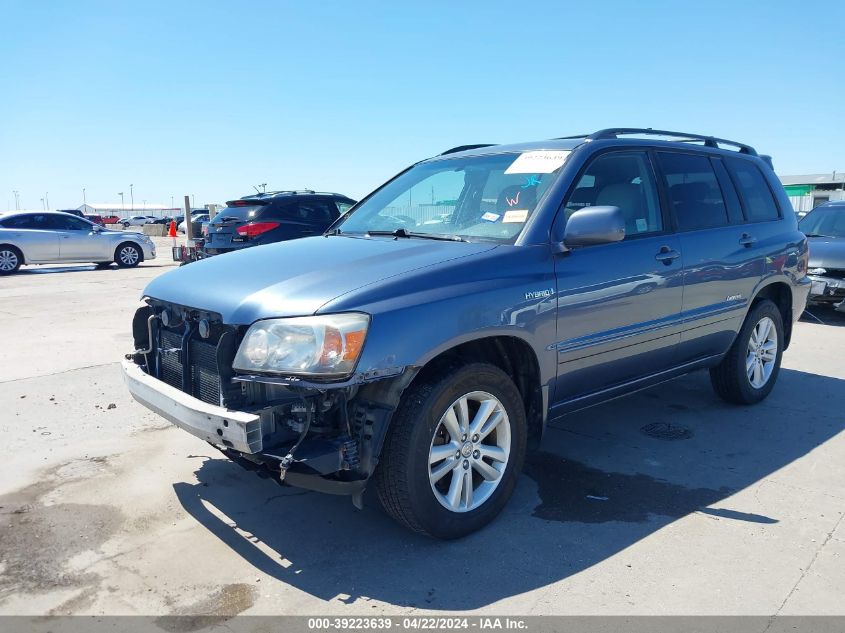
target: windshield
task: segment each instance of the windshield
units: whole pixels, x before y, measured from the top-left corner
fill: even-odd
[[[556,178],[569,153],[568,151],[538,151],[463,158],[439,159],[418,164],[396,178],[356,208],[338,227],[340,232],[357,234],[391,232],[404,237],[449,237],[471,241],[515,242],[533,212]]]
[[[845,205],[817,208],[804,217],[799,223],[799,229],[808,236],[823,236],[830,237],[845,238]]]

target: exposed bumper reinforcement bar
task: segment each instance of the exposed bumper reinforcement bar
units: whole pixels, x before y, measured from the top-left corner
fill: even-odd
[[[145,373],[141,367],[130,360],[123,359],[122,366],[124,378],[131,395],[139,402],[179,427],[195,436],[213,444],[222,445],[243,453],[259,453],[262,449],[262,428],[260,415],[230,410],[223,407],[209,404],[193,397]]]
[[[280,484],[335,495],[357,495],[362,493],[368,483],[366,479],[344,481],[333,479],[329,479],[317,473],[308,473],[297,471],[295,465],[286,471],[284,479],[280,479],[279,474],[274,468],[270,467],[270,463],[276,463],[278,459],[268,455],[258,455],[256,460],[247,458],[234,451],[215,446],[228,458],[245,469],[253,471],[261,477],[270,478]]]

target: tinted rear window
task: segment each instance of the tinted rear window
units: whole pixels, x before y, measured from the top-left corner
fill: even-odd
[[[267,207],[257,205],[255,206],[249,206],[227,207],[223,209],[215,216],[214,221],[221,221],[227,218],[247,222],[257,219]]]
[[[748,161],[734,158],[725,158],[727,166],[732,175],[741,196],[747,220],[752,222],[765,221],[778,219],[779,215],[776,204],[765,178],[757,166]]]
[[[673,212],[678,221],[679,230],[693,230],[726,226],[728,222],[727,210],[718,181],[709,158],[705,156],[679,153],[659,152],[658,156],[665,180]]]

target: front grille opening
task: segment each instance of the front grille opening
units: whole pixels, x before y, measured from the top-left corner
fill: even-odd
[[[194,336],[189,339],[187,349],[183,348],[183,332],[163,328],[159,330],[158,363],[158,378],[164,382],[197,398],[204,402],[215,405],[221,405],[222,386],[217,361],[218,345]],[[186,359],[190,366],[186,385],[183,384],[184,366]]]

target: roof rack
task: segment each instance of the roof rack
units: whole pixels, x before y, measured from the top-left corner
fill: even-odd
[[[749,145],[721,138],[690,133],[661,130],[657,130],[650,128],[608,128],[583,136],[561,137],[566,139],[575,138],[584,138],[588,140],[614,139],[622,135],[640,135],[673,137],[680,142],[693,142],[702,141],[704,146],[718,148],[720,144],[737,147],[740,153],[757,156],[756,150]]]
[[[468,145],[463,145],[451,148],[439,154],[440,156],[475,149],[486,147],[491,147],[497,144],[470,144]]]

